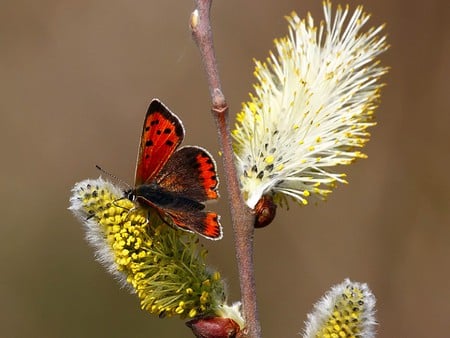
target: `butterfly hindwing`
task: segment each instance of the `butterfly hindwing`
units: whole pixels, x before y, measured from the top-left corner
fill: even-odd
[[[186,212],[178,210],[174,210],[166,209],[165,211],[171,218],[174,224],[180,228],[186,231],[197,233],[201,235],[206,238],[213,240],[217,240],[221,239],[223,235],[221,226],[219,221],[220,217],[217,213],[213,212],[195,211]]]
[[[135,177],[135,186],[137,186],[152,181],[166,163],[182,141],[184,137],[184,128],[179,118],[157,99],[153,99],[149,107],[145,118],[140,142]]]
[[[142,185],[137,192],[138,194],[137,199],[141,205],[157,211],[161,219],[168,224],[182,229],[186,231],[193,232],[201,235],[208,239],[217,240],[222,238],[222,228],[219,221],[220,217],[216,212],[206,212],[201,210],[204,208],[203,204],[187,198],[181,197],[171,193],[166,193],[156,187],[152,187],[148,185]]]
[[[187,146],[180,149],[173,154],[161,171],[157,176],[155,180],[157,184],[165,190],[173,192],[190,199],[201,202],[218,198],[218,191],[217,193],[218,181],[215,163],[211,155],[204,148],[193,146]]]

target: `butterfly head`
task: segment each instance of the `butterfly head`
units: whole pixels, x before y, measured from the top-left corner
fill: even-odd
[[[136,201],[137,197],[136,190],[137,189],[131,188],[124,191],[125,198],[126,198],[133,202]]]

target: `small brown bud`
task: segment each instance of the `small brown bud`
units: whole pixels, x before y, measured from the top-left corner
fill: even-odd
[[[236,338],[238,333],[240,332],[240,328],[238,324],[233,320],[229,318],[208,316],[206,317],[202,317],[196,318],[187,322],[186,325],[191,328],[194,334],[198,338]]]
[[[271,195],[263,195],[257,203],[254,209],[255,215],[255,221],[254,228],[261,228],[266,226],[270,224],[273,220],[276,214],[277,205],[275,204]]]

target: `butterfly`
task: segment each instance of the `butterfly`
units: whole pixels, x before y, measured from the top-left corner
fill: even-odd
[[[141,136],[135,174],[135,187],[124,192],[127,199],[137,203],[141,207],[156,211],[162,220],[183,230],[196,233],[212,240],[222,239],[222,228],[219,221],[220,217],[216,212],[204,211],[204,202],[218,198],[218,181],[214,159],[205,149],[195,146],[186,146],[179,148],[185,134],[184,128],[180,119],[173,113],[158,99],[153,99],[150,104],[145,118]]]

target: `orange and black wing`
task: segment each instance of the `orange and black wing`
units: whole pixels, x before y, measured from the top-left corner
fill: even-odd
[[[217,240],[221,239],[223,235],[222,228],[220,221],[220,217],[217,213],[213,212],[195,211],[186,211],[166,209],[163,211],[170,216],[174,224],[175,225],[183,230],[196,233],[208,239],[213,240]]]
[[[218,180],[215,162],[211,155],[204,148],[193,146],[182,147],[172,155],[164,167],[160,171],[155,180],[156,183],[165,190],[175,193],[187,198],[200,202],[216,199],[218,198]]]
[[[135,186],[147,183],[153,180],[164,166],[183,140],[184,136],[184,129],[181,120],[157,99],[153,99],[148,109],[144,122],[140,143],[135,175]]]

